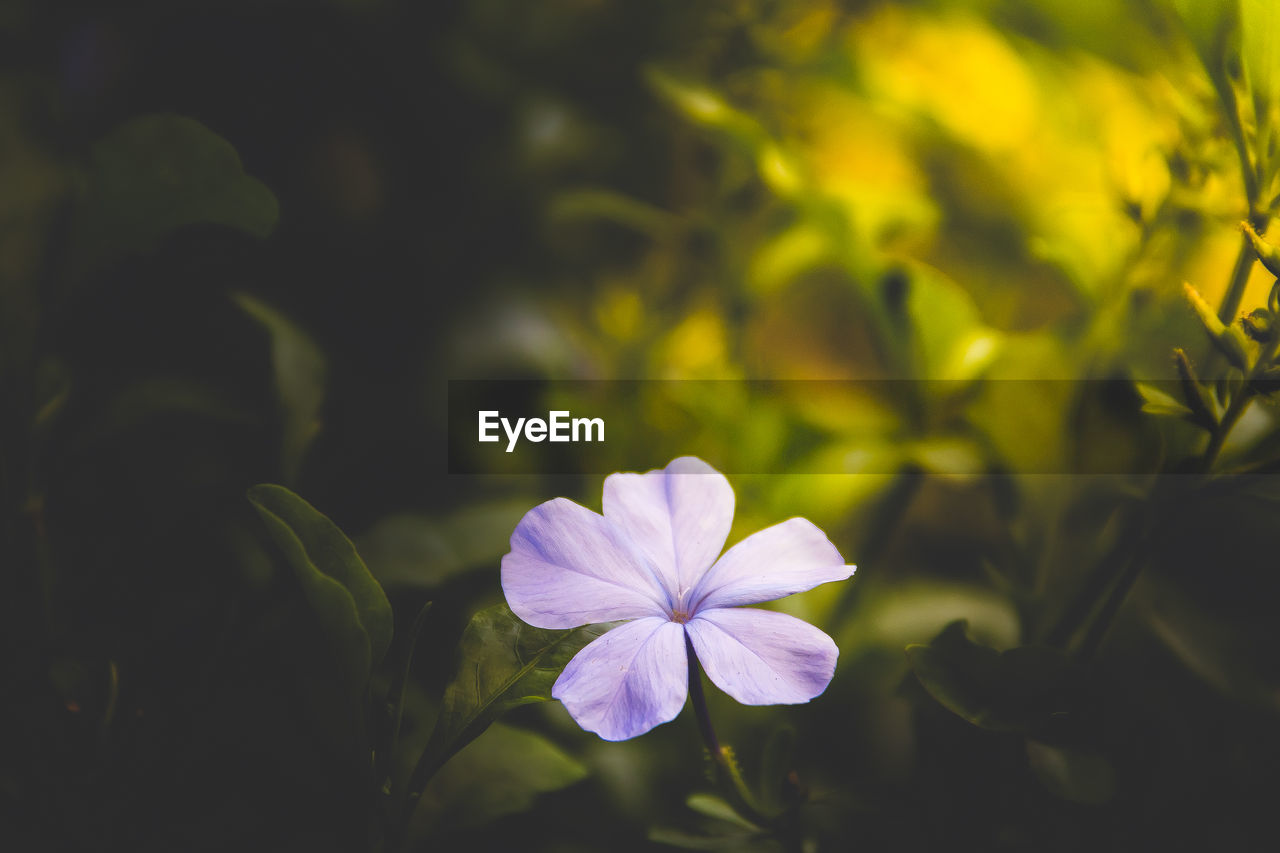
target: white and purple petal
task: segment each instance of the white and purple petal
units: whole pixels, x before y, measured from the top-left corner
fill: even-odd
[[[651,616],[666,616],[670,605],[646,557],[632,544],[628,536],[602,516],[565,498],[557,498],[534,507],[521,520],[510,538],[511,551],[501,559],[501,582],[506,599],[513,612],[528,624],[543,628],[572,628],[587,624]]]
[[[603,516],[618,524],[645,553],[657,569],[673,603],[679,606],[682,593],[690,591],[722,550],[732,524],[735,500],[732,488],[724,476],[697,457],[682,457],[674,460],[663,469],[642,473],[616,473],[605,479],[603,495]]]
[[[834,673],[839,650],[833,640],[819,629],[789,615],[773,611],[743,608],[739,609],[712,609],[701,612],[685,626],[695,652],[710,680],[721,690],[739,702],[748,705],[788,704],[804,703],[824,692]]]
[[[662,618],[648,617],[621,625],[588,644],[570,661],[553,686],[552,697],[560,700],[579,726],[607,740],[616,741],[632,738],[675,718],[684,706],[688,689],[688,663],[684,631],[681,625]]]
[[[729,607],[775,600],[825,583],[848,579],[856,568],[846,564],[838,551],[821,530],[806,519],[793,518],[750,535],[728,550],[702,578],[690,596],[691,615],[708,608]]]

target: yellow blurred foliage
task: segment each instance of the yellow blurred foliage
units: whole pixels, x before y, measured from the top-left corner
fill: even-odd
[[[724,322],[718,311],[712,306],[703,306],[690,312],[669,332],[658,351],[658,375],[666,379],[722,379],[735,378],[727,358]]]
[[[1029,143],[1042,116],[1035,84],[1024,63],[1004,39],[980,21],[959,14],[943,19],[916,16],[894,6],[886,6],[851,32],[851,46],[872,86],[893,109],[916,111],[931,118],[957,139],[992,154],[1017,150]]]

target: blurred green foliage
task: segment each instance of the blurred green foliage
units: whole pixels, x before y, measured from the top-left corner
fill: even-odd
[[[564,0],[41,3],[0,1],[0,547],[4,698],[0,706],[0,847],[25,850],[651,849],[1266,849],[1280,777],[1280,668],[1276,661],[1277,297],[1268,228],[1280,198],[1280,7],[1267,1],[752,0],[634,3]],[[731,539],[793,515],[810,517],[860,569],[856,578],[776,603],[836,637],[841,662],[828,692],[806,707],[746,708],[712,694],[711,714],[773,824],[752,823],[715,790],[689,713],[635,741],[609,744],[579,730],[548,694],[558,669],[598,628],[543,633],[519,624],[501,604],[497,565],[522,511],[559,494],[596,507],[599,475],[450,476],[446,464],[446,379],[721,380],[718,393],[636,383],[636,422],[610,425],[610,444],[659,467],[694,443],[731,476],[739,506]],[[556,407],[590,408],[571,381],[552,385]]]

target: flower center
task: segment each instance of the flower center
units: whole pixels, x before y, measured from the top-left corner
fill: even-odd
[[[679,624],[684,624],[688,622],[691,615],[682,609],[674,609],[671,617],[673,621]]]

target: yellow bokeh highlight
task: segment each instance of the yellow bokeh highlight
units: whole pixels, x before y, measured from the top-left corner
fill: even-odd
[[[683,318],[667,336],[659,351],[660,375],[666,379],[710,379],[733,378],[727,371],[727,347],[725,336],[724,321],[714,308],[707,306],[696,309]]]
[[[939,215],[928,195],[928,183],[913,156],[911,145],[897,122],[865,100],[835,86],[815,86],[799,94],[803,109],[799,132],[806,143],[805,151],[815,189],[845,204],[863,244],[880,245],[888,235],[904,231],[923,239],[932,233]]]
[[[1024,64],[1004,39],[979,21],[958,15],[944,19],[919,18],[889,5],[856,29],[854,51],[873,87],[897,108],[914,109],[931,117],[951,135],[979,149],[993,153],[1018,149],[1029,142],[1041,117],[1035,85]]]
[[[596,319],[600,329],[607,337],[622,341],[629,340],[639,335],[644,319],[644,309],[639,292],[634,289],[623,286],[613,286],[605,289],[596,302]]]

